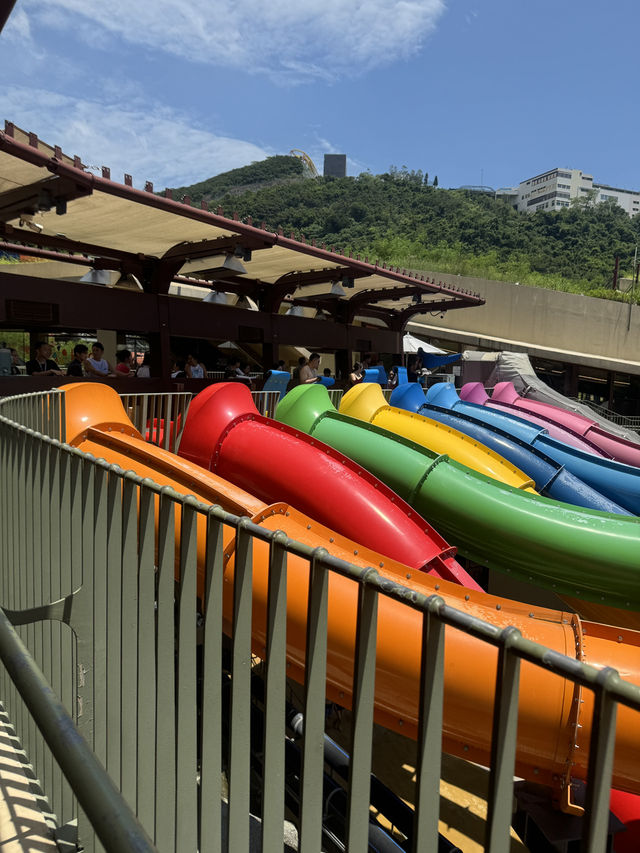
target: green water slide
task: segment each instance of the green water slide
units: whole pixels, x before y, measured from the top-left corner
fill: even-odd
[[[455,462],[446,455],[438,455],[406,439],[374,426],[338,413],[323,386],[308,385],[295,387],[279,403],[275,419],[312,436],[348,456],[387,484],[457,548],[459,553],[477,563],[568,596],[635,611],[640,610],[640,519],[580,508],[526,492],[498,482]]]

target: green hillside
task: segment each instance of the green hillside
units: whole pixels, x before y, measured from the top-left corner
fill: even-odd
[[[213,203],[223,196],[258,190],[276,183],[284,183],[303,180],[304,168],[301,160],[293,156],[276,155],[246,166],[228,171],[187,187],[172,188],[173,197],[178,200],[187,194],[193,203],[198,204],[203,200]]]
[[[195,200],[199,189],[223,178],[215,187],[230,186],[225,196],[216,191],[215,206],[221,205],[226,215],[252,216],[254,222],[264,221],[272,231],[278,228],[343,251],[351,250],[364,256],[414,270],[469,275],[620,299],[630,298],[611,288],[616,254],[620,259],[620,275],[631,275],[634,250],[640,238],[640,215],[632,219],[612,201],[594,205],[588,201],[557,211],[544,211],[530,215],[518,213],[500,199],[466,190],[447,190],[426,183],[422,172],[392,169],[383,175],[364,173],[355,178],[300,180],[286,183],[275,177],[271,185],[247,192],[246,170],[235,170],[184,190]],[[245,168],[251,170],[274,161],[295,160],[281,156]],[[239,181],[231,191],[230,182],[237,177]]]

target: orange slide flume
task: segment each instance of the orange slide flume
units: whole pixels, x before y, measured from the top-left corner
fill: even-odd
[[[64,386],[68,442],[82,450],[207,503],[216,503],[232,514],[248,516],[267,530],[283,530],[289,538],[325,548],[334,555],[362,567],[373,566],[380,575],[429,596],[437,592],[449,605],[499,627],[516,626],[526,638],[597,667],[614,666],[622,677],[640,686],[640,633],[583,621],[573,614],[530,606],[465,588],[395,562],[337,534],[282,502],[268,506],[251,494],[169,452],[146,443],[129,420],[116,392],[107,386],[81,383]],[[593,696],[552,673],[525,662],[521,669],[516,774],[554,788],[566,787],[571,777],[586,778]],[[497,656],[496,648],[448,627],[445,648],[445,697],[443,747],[445,751],[485,765],[489,763]],[[379,602],[375,709],[377,722],[406,735],[415,736],[417,724],[422,618],[414,609],[381,596]],[[329,581],[329,624],[326,695],[343,706],[350,707],[355,639],[357,584],[333,573]],[[291,555],[288,560],[287,635],[288,675],[301,681],[304,668],[309,564]],[[618,714],[613,786],[640,794],[640,714],[621,705]],[[268,579],[268,543],[253,541],[253,651],[264,654]],[[235,529],[225,526],[225,611],[227,630],[231,625]],[[199,565],[201,585],[204,571],[204,529],[199,537]]]

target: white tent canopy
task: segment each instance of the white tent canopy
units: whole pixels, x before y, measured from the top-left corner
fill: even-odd
[[[417,353],[420,347],[425,353],[440,354],[446,354],[445,351],[429,344],[414,336],[408,333],[403,336],[403,351],[405,354],[409,353],[410,354]]]

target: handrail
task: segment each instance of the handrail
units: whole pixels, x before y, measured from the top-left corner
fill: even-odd
[[[73,721],[37,666],[2,609],[0,607],[0,658],[63,772],[70,783],[81,806],[89,818],[107,853],[121,853],[125,850],[154,853],[157,849],[99,761],[75,726]]]
[[[569,398],[575,402],[587,406],[600,416],[620,426],[633,430],[640,428],[640,417],[636,416],[627,416],[619,414],[606,407],[584,398]]]
[[[309,562],[314,578],[309,590],[323,597],[323,572],[333,572],[357,582],[362,593],[362,615],[356,631],[362,632],[355,648],[376,649],[367,632],[375,636],[372,598],[383,595],[424,614],[425,638],[429,638],[421,676],[421,724],[418,738],[418,783],[416,804],[416,849],[428,849],[433,841],[434,822],[437,831],[437,810],[431,804],[437,802],[442,726],[437,724],[442,712],[443,679],[444,677],[444,626],[464,632],[498,648],[498,679],[495,687],[494,752],[491,759],[487,850],[507,850],[518,709],[518,663],[523,660],[595,692],[593,736],[589,750],[587,806],[585,810],[587,850],[604,850],[617,702],[640,712],[640,688],[621,679],[616,671],[606,668],[601,670],[524,638],[514,627],[501,628],[445,604],[438,595],[426,596],[380,575],[374,568],[360,568],[327,552],[287,538],[281,531],[273,531],[89,455],[3,415],[13,412],[29,424],[33,419],[27,400],[15,405],[10,400],[0,400],[0,427],[7,442],[0,443],[7,460],[19,457],[12,480],[8,483],[39,482],[38,475],[45,470],[59,481],[54,492],[54,503],[59,495],[65,499],[60,502],[69,530],[71,519],[80,521],[80,500],[86,514],[87,561],[84,553],[75,554],[92,585],[89,568],[95,564],[96,589],[85,592],[84,604],[62,590],[68,597],[49,604],[46,596],[31,603],[18,594],[15,605],[27,609],[13,611],[14,624],[28,624],[36,620],[63,618],[55,612],[67,614],[63,620],[76,632],[80,609],[85,606],[84,625],[98,639],[113,635],[107,631],[104,612],[98,625],[96,604],[110,587],[105,576],[107,568],[118,583],[122,579],[122,605],[127,607],[127,618],[122,618],[122,644],[125,625],[131,640],[131,625],[136,625],[135,613],[144,614],[139,634],[134,630],[132,651],[139,642],[138,657],[133,664],[145,680],[133,688],[143,694],[154,672],[153,651],[147,645],[155,630],[158,631],[158,661],[170,659],[169,678],[172,680],[175,636],[179,637],[181,662],[176,670],[178,679],[183,679],[186,693],[174,681],[158,680],[157,691],[163,702],[157,701],[168,713],[166,722],[176,726],[175,749],[170,749],[172,759],[185,756],[184,744],[191,761],[178,780],[183,796],[195,788],[195,742],[180,733],[180,718],[189,718],[195,733],[196,669],[193,643],[196,643],[193,601],[195,600],[195,548],[198,541],[197,517],[207,524],[209,553],[204,557],[208,572],[210,567],[218,585],[204,588],[213,596],[204,608],[204,642],[211,645],[216,619],[221,619],[220,592],[223,578],[221,527],[223,524],[236,529],[235,595],[239,598],[234,606],[233,654],[238,656],[238,668],[234,664],[233,687],[238,703],[245,687],[248,669],[242,656],[250,646],[251,608],[247,604],[251,597],[251,544],[255,539],[269,544],[271,566],[281,570],[287,561],[282,556],[291,553]],[[240,722],[233,729],[230,790],[236,792],[236,800],[230,805],[230,842],[237,841],[247,830],[242,823],[248,805],[247,711],[230,714]],[[322,612],[324,639],[309,646],[306,718],[310,729],[324,725],[324,702],[318,699],[325,696],[324,675],[322,675],[323,644],[326,652],[326,612]],[[305,756],[301,837],[305,849],[313,849],[317,818],[313,804],[315,794],[308,791],[318,781],[311,769],[318,770],[311,739]],[[281,595],[279,615],[268,621],[274,632],[278,620],[277,641],[267,638],[267,679],[284,678],[284,645],[281,643],[286,620],[286,600]],[[197,820],[207,821],[206,838],[220,838],[217,826],[205,808],[203,814],[196,813],[194,796],[186,797],[188,811],[181,817],[180,827],[187,825],[195,838]],[[210,745],[208,771],[203,773],[201,791],[204,803],[218,797],[215,774],[219,774],[219,752]],[[11,567],[30,564],[27,544],[7,542],[7,563]],[[174,507],[180,506],[182,515],[179,581],[175,582]],[[209,671],[209,686],[203,693],[208,695],[208,711],[217,721],[220,706],[215,693],[207,694],[221,684],[218,670]],[[358,675],[353,681],[367,680],[365,720],[372,700],[371,661],[357,660]],[[359,752],[360,767],[354,773],[359,806],[368,792],[368,771],[362,772],[362,750]],[[69,717],[49,720],[55,738],[58,725],[61,743],[73,725]],[[139,790],[144,793],[139,811],[143,824],[150,827],[145,809],[153,795],[142,784]],[[264,808],[272,834],[283,831],[277,826],[280,806],[276,810]],[[43,691],[52,695],[54,688],[29,675],[34,697]],[[19,516],[13,516],[6,540],[20,539]],[[5,639],[7,625],[0,624],[0,656],[4,647],[13,647],[13,638]],[[136,801],[130,778],[125,783],[123,766],[123,793],[133,803]],[[121,508],[125,511],[117,524],[107,532],[104,518],[117,516]],[[155,506],[158,508],[158,551],[154,551]],[[281,777],[265,761],[265,780]],[[275,666],[268,666],[272,646],[279,648]],[[36,416],[46,408],[40,400],[31,401]],[[216,667],[212,646],[207,646],[205,659]],[[151,776],[152,792],[167,790],[158,787],[160,776]],[[36,465],[29,477],[22,476],[29,459]],[[134,719],[134,728],[147,736],[146,727]],[[285,689],[272,686],[271,693],[280,699]],[[91,523],[99,518],[102,526],[97,536]],[[352,819],[362,839],[361,817]],[[182,703],[173,717],[174,694]],[[92,823],[93,819],[77,790],[76,794]],[[93,787],[92,779],[79,780],[80,786]],[[273,606],[278,607],[276,590],[279,582],[274,582]],[[203,727],[208,739],[213,737],[211,725]],[[34,719],[40,724],[29,702],[26,703]],[[79,721],[86,725],[90,709]],[[75,791],[77,777],[68,776]],[[70,488],[84,483],[86,491]],[[156,824],[156,839],[164,837]],[[173,615],[180,622],[176,635]],[[272,781],[265,781],[264,797]],[[156,743],[165,743],[160,732]],[[147,737],[143,750],[150,749]],[[52,533],[55,526],[53,517],[50,522]],[[10,662],[13,669],[22,665]],[[161,752],[154,753],[159,763]],[[164,828],[164,813],[159,816]],[[319,620],[320,611],[312,611]],[[83,653],[83,661],[92,661]],[[368,807],[360,813],[368,816]],[[84,670],[91,679],[91,669]],[[176,614],[175,605],[178,603],[180,612]],[[246,849],[244,844],[234,849]]]

